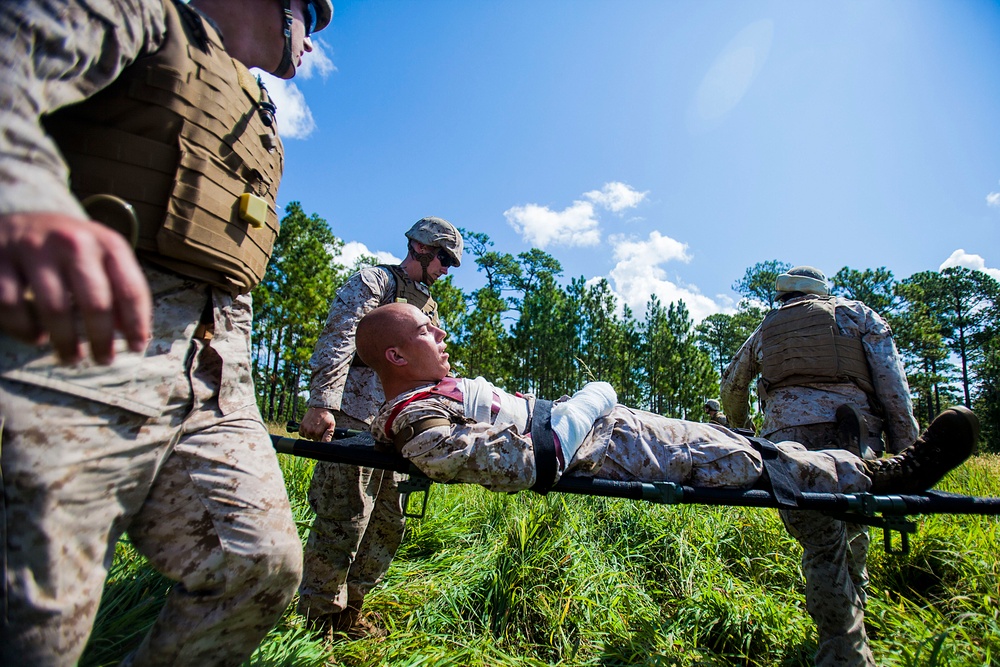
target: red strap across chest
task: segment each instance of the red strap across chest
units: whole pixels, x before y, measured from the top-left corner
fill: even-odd
[[[458,387],[458,382],[456,378],[451,377],[447,377],[426,391],[419,391],[394,406],[385,424],[385,431],[388,436],[393,436],[392,426],[396,418],[405,407],[416,400],[427,398],[433,395],[438,395],[461,402],[463,398],[462,394]]]

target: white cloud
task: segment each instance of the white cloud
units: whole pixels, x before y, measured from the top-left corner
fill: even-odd
[[[619,235],[611,236],[609,240],[613,247],[613,256],[617,262],[615,266],[609,273],[612,288],[622,303],[630,307],[637,318],[642,319],[651,295],[656,295],[664,305],[683,300],[696,324],[709,315],[724,310],[715,300],[700,293],[697,287],[682,284],[670,280],[662,265],[670,261],[690,262],[687,245],[653,230],[646,241],[635,240]],[[731,298],[724,308],[731,307]]]
[[[938,271],[952,267],[962,267],[974,270],[982,271],[996,280],[1000,281],[1000,269],[986,267],[984,258],[980,255],[968,253],[963,249],[957,249],[939,266]]]
[[[597,204],[615,213],[619,213],[627,208],[633,208],[644,200],[649,191],[640,192],[621,182],[611,182],[605,184],[601,190],[595,190],[584,193],[584,197]]]
[[[593,190],[582,194],[584,199],[576,200],[569,206],[561,211],[555,211],[546,206],[533,203],[509,208],[503,213],[510,225],[524,241],[542,249],[550,245],[579,246],[595,246],[601,241],[600,222],[595,206],[599,206],[614,213],[619,214],[626,209],[635,207],[645,199],[648,192],[639,192],[623,182],[608,182],[599,190]]]
[[[386,251],[375,251],[369,250],[365,244],[355,241],[345,242],[337,262],[349,269],[353,268],[357,260],[363,256],[373,256],[377,257],[379,263],[393,265],[401,263],[402,259],[397,257]]]
[[[313,44],[313,52],[304,54],[302,64],[297,70],[296,77],[291,80],[280,79],[266,72],[254,70],[261,78],[277,109],[277,119],[281,139],[302,139],[307,137],[317,128],[312,114],[303,94],[294,81],[319,76],[324,78],[337,69],[325,52],[325,44],[317,39]]]
[[[596,246],[600,240],[599,221],[595,215],[594,206],[591,202],[578,201],[561,211],[553,211],[547,207],[534,204],[513,207],[503,212],[504,216],[515,231],[520,234],[523,240],[541,249],[551,245],[580,246]]]
[[[309,79],[315,76],[318,76],[324,79],[329,75],[338,70],[327,54],[327,44],[322,40],[313,38],[312,43],[313,49],[311,52],[304,54],[302,65],[297,68],[295,79]]]
[[[987,205],[993,207],[1000,208],[1000,192],[990,192],[986,197]]]

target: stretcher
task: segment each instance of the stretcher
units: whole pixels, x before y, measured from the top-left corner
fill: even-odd
[[[909,535],[916,531],[916,523],[908,518],[913,515],[946,514],[1000,515],[1000,498],[967,496],[931,490],[919,494],[889,495],[800,492],[793,504],[780,500],[770,488],[732,489],[695,487],[669,482],[628,482],[564,476],[550,488],[550,492],[639,500],[659,504],[691,504],[772,508],[791,510],[816,510],[838,519],[882,529],[886,554],[906,554],[909,549]],[[413,518],[422,518],[426,511],[432,480],[405,458],[395,453],[376,450],[370,433],[337,428],[334,442],[322,442],[272,435],[272,442],[277,452],[294,456],[405,473],[410,477],[399,484],[400,491],[404,496],[404,515]],[[422,498],[410,502],[414,494],[422,494]],[[897,547],[893,536],[896,532],[900,537]]]

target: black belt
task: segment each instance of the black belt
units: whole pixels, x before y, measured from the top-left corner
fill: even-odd
[[[557,465],[555,445],[551,423],[551,415],[552,401],[536,399],[532,413],[531,432],[536,472],[536,482],[530,489],[544,495],[550,490],[556,481]]]

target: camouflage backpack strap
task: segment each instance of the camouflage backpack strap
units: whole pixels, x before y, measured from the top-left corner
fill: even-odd
[[[551,425],[551,417],[552,401],[536,399],[533,408],[531,422],[531,434],[534,453],[536,472],[536,482],[530,489],[544,495],[549,491],[555,482],[557,469],[557,460],[554,437]]]

